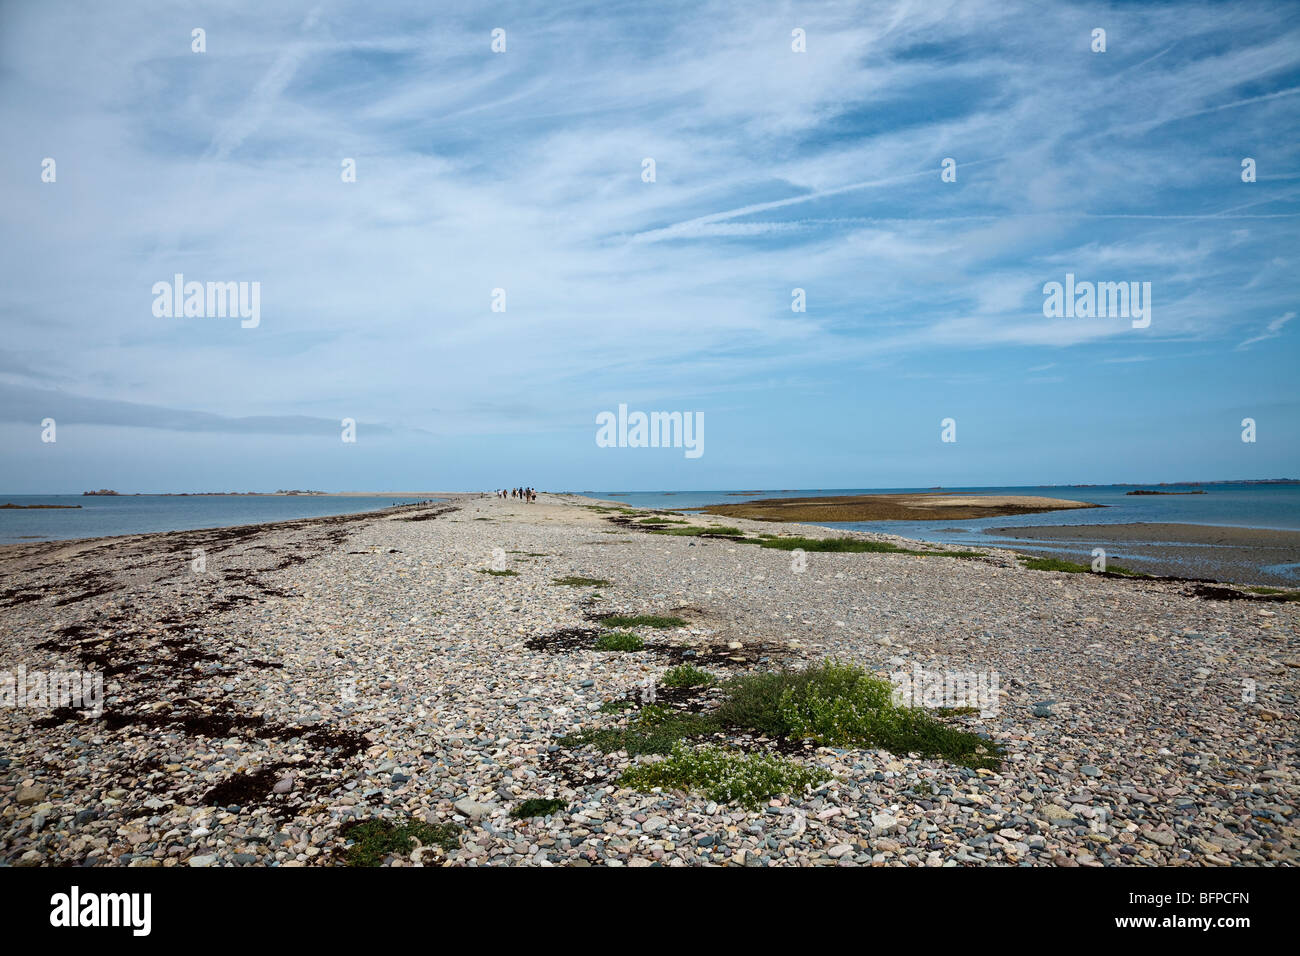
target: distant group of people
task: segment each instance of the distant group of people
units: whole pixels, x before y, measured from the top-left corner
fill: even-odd
[[[528,503],[534,502],[537,496],[535,490],[529,487],[519,487],[511,489],[502,489],[498,494],[504,499],[508,497],[521,499]]]

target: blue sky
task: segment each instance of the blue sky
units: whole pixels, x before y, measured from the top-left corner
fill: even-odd
[[[1296,227],[1300,212],[1300,8],[1293,4],[925,3],[437,4],[420,3],[0,4],[0,243],[0,448],[0,489],[11,493],[316,488],[331,490],[471,489],[528,483],[545,490],[952,486],[1300,476]],[[595,416],[618,407],[704,413],[705,454],[688,460],[681,449],[597,448]],[[1124,318],[1044,318],[1042,286],[1069,273],[1082,280],[1151,282],[1152,324],[1137,330]],[[178,273],[193,281],[259,281],[262,320],[154,317],[152,286]],[[341,442],[341,418],[358,421],[356,443]],[[957,442],[940,442],[940,421],[956,419]],[[1257,442],[1240,441],[1242,418],[1257,421]],[[357,182],[341,182],[342,159],[356,159]],[[807,312],[791,312],[791,289],[805,289]],[[57,421],[57,442],[40,441],[44,418]],[[43,158],[56,159],[57,181],[41,182]],[[491,312],[492,289],[506,289],[506,312]],[[206,30],[206,53],[191,52],[193,28]],[[492,29],[506,30],[506,52],[491,52]],[[1256,160],[1256,182],[1242,182],[1242,158]],[[1091,52],[1093,29],[1106,30],[1106,52]],[[956,183],[939,176],[946,157],[957,160]],[[806,53],[791,50],[793,29],[806,31]],[[655,182],[642,181],[644,158],[655,159]]]

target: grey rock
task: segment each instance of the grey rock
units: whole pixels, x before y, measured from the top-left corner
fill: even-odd
[[[466,817],[476,821],[489,815],[493,808],[491,804],[480,803],[476,802],[469,798],[463,798],[455,803],[454,807],[457,812]]]

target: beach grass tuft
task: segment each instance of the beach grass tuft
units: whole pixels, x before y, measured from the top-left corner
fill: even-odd
[[[496,576],[518,576],[518,572],[511,570],[478,569],[478,573]]]

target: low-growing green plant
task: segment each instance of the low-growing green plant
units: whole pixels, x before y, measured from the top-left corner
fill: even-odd
[[[644,729],[668,726],[700,726],[698,719],[699,715],[677,710],[673,708],[655,704],[647,704],[638,711],[633,720],[637,727]]]
[[[611,631],[601,635],[597,640],[595,645],[596,649],[604,651],[621,651],[626,652],[643,650],[645,642],[636,634],[626,631]]]
[[[780,711],[780,702],[785,689],[801,678],[800,671],[782,670],[746,675],[729,680],[723,686],[726,696],[718,711],[719,719],[726,725],[756,732],[771,737],[782,737],[788,730]]]
[[[679,617],[655,615],[611,615],[598,621],[602,626],[611,628],[646,627],[661,629],[680,627],[685,625],[685,620]]]
[[[689,664],[683,664],[668,669],[663,675],[659,682],[662,687],[683,688],[709,686],[714,684],[718,681],[713,675],[706,671]]]
[[[414,849],[416,842],[423,846],[438,846],[448,851],[456,849],[459,844],[460,829],[452,824],[431,824],[414,820],[397,823],[384,819],[372,819],[345,827],[340,833],[355,842],[346,850],[345,861],[348,866],[369,867],[377,866],[390,854],[407,855]]]
[[[786,793],[800,794],[831,779],[831,775],[820,768],[807,767],[794,760],[773,755],[749,753],[707,745],[692,748],[678,743],[666,760],[629,767],[620,777],[620,785],[638,789],[662,788],[701,792],[709,799],[721,803],[734,802],[755,811],[769,798]]]
[[[478,573],[480,573],[495,576],[518,576],[518,572],[511,570],[478,569]]]
[[[1055,571],[1067,573],[1093,573],[1090,565],[1053,558],[1043,558],[1020,556],[1024,567],[1032,570],[1047,571]],[[1133,571],[1118,565],[1108,564],[1106,568],[1107,573],[1136,578],[1149,577],[1146,573]]]
[[[759,545],[764,548],[791,551],[849,553],[898,553],[906,550],[891,543],[852,538],[812,538],[797,536],[763,539]]]
[[[924,710],[900,707],[892,703],[892,685],[855,665],[828,662],[801,670],[788,670],[737,677],[725,685],[727,696],[717,714],[725,725],[752,730],[768,736],[812,740],[824,746],[877,746],[895,753],[915,752],[928,757],[942,757],[973,768],[999,766],[1001,753],[995,744],[976,734],[951,727]]]
[[[684,740],[711,735],[720,729],[719,721],[713,715],[683,712],[649,705],[629,719],[626,726],[587,730],[557,738],[557,744],[572,748],[589,746],[606,753],[624,751],[633,756],[644,754],[666,754],[672,752],[673,747]]]
[[[619,713],[629,709],[635,709],[637,705],[634,701],[626,698],[618,699],[604,701],[597,710],[602,713]]]
[[[1249,586],[1244,589],[1255,594],[1270,596],[1281,596],[1284,601],[1296,601],[1300,600],[1300,591],[1266,586]]]
[[[940,717],[967,716],[972,716],[979,715],[980,711],[978,707],[969,706],[943,707],[930,707],[926,710],[932,715]]]
[[[1035,558],[1022,556],[1020,560],[1026,568],[1043,571],[1056,571],[1068,573],[1086,573],[1092,569],[1087,565],[1055,558]]]
[[[517,819],[524,819],[551,815],[565,808],[565,802],[557,799],[530,798],[521,802],[510,811],[510,817]]]
[[[577,587],[588,586],[608,586],[610,582],[606,579],[575,576],[567,576],[554,579],[553,583],[557,585]]]

